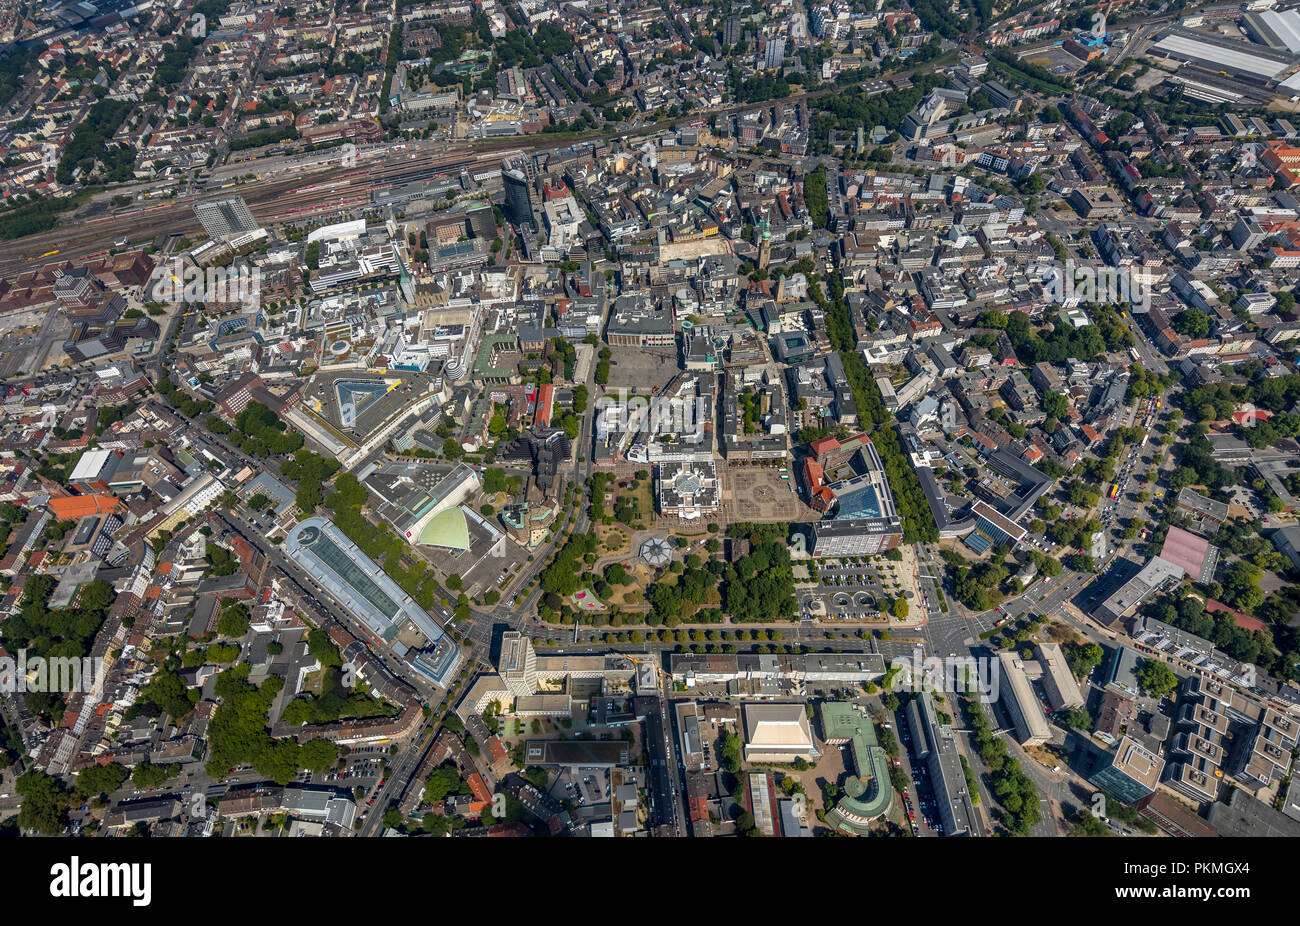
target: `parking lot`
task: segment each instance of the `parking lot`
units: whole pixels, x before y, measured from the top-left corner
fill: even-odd
[[[457,574],[462,578],[465,594],[473,597],[492,589],[500,589],[527,560],[528,552],[518,544],[507,538],[497,538],[471,518],[466,518],[470,539],[470,548],[462,551],[422,545],[413,548],[445,575]]]
[[[550,796],[561,802],[575,801],[580,807],[590,807],[597,804],[610,802],[611,796],[610,770],[603,768],[569,768],[562,771],[550,789]]]
[[[825,588],[815,588],[799,592],[798,595],[805,617],[822,618],[834,620],[872,620],[881,619],[878,606],[878,592],[874,592],[867,588],[846,588],[841,589]]]
[[[904,597],[910,604],[915,602],[915,594],[905,587],[897,576],[898,564],[882,560],[863,564],[845,563],[818,563],[818,584],[800,587],[797,591],[804,617],[834,620],[880,620],[888,622],[891,616],[879,614],[882,603],[887,604],[899,597]],[[909,612],[910,620],[924,615]]]

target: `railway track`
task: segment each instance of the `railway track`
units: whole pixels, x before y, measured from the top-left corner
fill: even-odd
[[[125,235],[135,241],[172,233],[194,236],[204,233],[192,210],[194,203],[222,195],[243,196],[255,216],[264,224],[273,224],[327,208],[354,208],[368,198],[370,187],[455,172],[482,161],[473,157],[440,155],[414,159],[349,173],[357,176],[338,178],[338,167],[276,180],[244,185],[226,190],[190,194],[167,203],[130,209],[126,212],[87,220],[74,215],[66,216],[55,229],[6,243],[0,261],[0,278],[12,277],[39,267],[48,261],[76,260],[111,247],[115,241]],[[400,168],[403,175],[387,174]]]
[[[213,190],[186,196],[160,208],[96,218],[92,222],[66,215],[56,229],[6,243],[0,261],[0,280],[38,268],[53,249],[60,261],[108,248],[124,234],[136,241],[166,233],[199,234],[203,232],[191,209],[194,202],[222,195],[242,195],[259,221],[269,224],[315,213],[331,208],[351,208],[356,204],[338,202],[350,198],[328,188],[314,200],[295,200],[293,191],[339,181],[341,174],[357,170],[337,164],[282,180],[260,181],[221,191]],[[574,138],[543,135],[474,142],[454,152],[416,157],[393,157],[370,169],[372,182],[377,172],[396,171],[395,177],[380,174],[384,184],[429,178],[500,158],[513,151],[522,152],[653,134],[693,117],[686,117],[638,126],[629,130],[601,132]],[[694,118],[706,118],[783,103],[787,105],[845,91],[846,87],[823,87],[775,100],[725,106],[695,114]],[[931,71],[955,57],[951,51],[923,67],[907,69],[889,78],[909,77],[921,70]],[[278,211],[287,205],[297,211],[286,215]]]
[[[220,190],[188,195],[161,209],[95,218],[95,225],[74,215],[62,218],[59,228],[6,243],[0,261],[0,280],[40,267],[43,258],[62,260],[109,248],[123,233],[135,241],[165,233],[202,234],[191,207],[199,200],[225,194]],[[411,179],[426,179],[474,164],[482,164],[516,151],[521,152],[652,134],[692,118],[707,118],[780,104],[788,105],[842,92],[850,87],[830,86],[790,95],[779,99],[730,104],[673,120],[665,120],[624,130],[595,133],[575,138],[560,138],[552,134],[475,141],[457,151],[406,159],[395,157],[371,169],[373,180],[376,170],[409,170],[412,175],[401,181],[385,176],[383,182],[407,182]],[[284,217],[263,207],[281,207],[292,190],[338,180],[340,171],[356,170],[339,164],[315,172],[276,181],[250,183],[233,189],[264,222],[283,221]],[[957,52],[949,52],[927,64],[888,75],[888,79],[909,78],[920,72],[930,72],[957,58]],[[309,216],[344,196],[321,195],[322,207],[305,209],[296,215]],[[421,160],[429,161],[421,171],[418,166]],[[53,259],[48,251],[60,252]]]
[[[487,143],[485,148],[412,156],[402,153],[361,171],[338,164],[290,177],[189,194],[163,204],[133,208],[122,213],[86,219],[73,214],[62,218],[55,229],[6,243],[0,262],[0,279],[11,278],[51,261],[77,260],[93,252],[105,251],[124,235],[136,241],[172,233],[193,236],[203,232],[191,209],[196,202],[224,195],[241,195],[257,219],[269,225],[334,209],[348,209],[363,205],[372,187],[429,179],[498,160],[510,152],[552,147],[565,142],[545,135],[530,141],[517,138]],[[366,180],[342,186],[344,180]],[[365,173],[366,177],[349,176]]]

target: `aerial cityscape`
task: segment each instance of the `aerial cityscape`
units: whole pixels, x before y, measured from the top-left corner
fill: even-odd
[[[9,0],[0,14],[0,835],[30,837],[1102,837],[1300,837],[1300,110],[1300,1],[690,0]]]

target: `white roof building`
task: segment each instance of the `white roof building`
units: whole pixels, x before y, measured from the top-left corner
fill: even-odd
[[[814,743],[806,711],[802,703],[746,705],[744,709],[745,731],[745,757],[747,761],[791,762],[798,758],[811,758],[819,755]]]
[[[68,483],[91,481],[110,474],[104,472],[109,466],[114,452],[110,450],[97,449],[88,451],[82,455],[73,471],[68,477]]]

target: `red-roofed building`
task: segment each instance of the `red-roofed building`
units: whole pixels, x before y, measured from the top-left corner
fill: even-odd
[[[1218,550],[1204,538],[1183,529],[1170,526],[1160,553],[1161,558],[1178,566],[1194,581],[1207,582],[1212,578],[1218,557]]]
[[[1252,408],[1243,409],[1233,413],[1232,419],[1236,424],[1249,427],[1258,422],[1269,421],[1271,414],[1267,410]]]
[[[870,443],[869,437],[864,434],[857,434],[842,441],[830,436],[811,442],[809,446],[817,461],[827,468],[833,468],[840,463],[850,458],[858,449]]]
[[[492,799],[492,794],[481,776],[477,773],[471,773],[466,780],[474,797],[480,801],[488,802]]]
[[[247,568],[252,566],[256,553],[253,547],[241,536],[235,534],[230,541],[233,551],[240,561],[243,566]]]
[[[48,506],[52,514],[60,520],[79,519],[83,517],[119,512],[124,507],[121,499],[111,495],[83,495],[49,499]]]
[[[508,838],[519,838],[529,836],[531,831],[528,826],[522,822],[517,822],[508,824],[496,824],[487,828],[487,834],[489,838],[495,837]]]
[[[552,415],[554,399],[554,387],[550,384],[542,384],[538,390],[536,403],[535,426],[549,427]]]
[[[986,451],[991,452],[999,449],[999,443],[992,437],[978,430],[971,433],[972,440],[982,446]]]
[[[810,506],[819,512],[823,513],[828,510],[835,500],[835,496],[825,484],[823,467],[810,458],[806,458],[804,464],[804,478],[809,491],[809,500]]]
[[[942,326],[938,318],[932,313],[928,312],[920,316],[913,315],[908,317],[908,326],[914,338],[923,338],[936,336],[942,333]]]
[[[1297,183],[1297,170],[1300,166],[1300,149],[1289,145],[1282,141],[1270,141],[1259,160],[1277,175],[1283,187],[1288,187]]]
[[[1206,611],[1210,613],[1226,612],[1232,616],[1236,624],[1240,629],[1250,632],[1267,630],[1268,626],[1264,621],[1235,610],[1223,603],[1210,598],[1206,603]]]
[[[810,449],[816,457],[820,457],[829,452],[839,447],[839,442],[833,435],[813,441],[809,445]]]
[[[708,801],[707,790],[702,773],[698,771],[691,771],[686,774],[685,781],[685,795],[689,818],[692,823],[698,823],[709,819]]]

